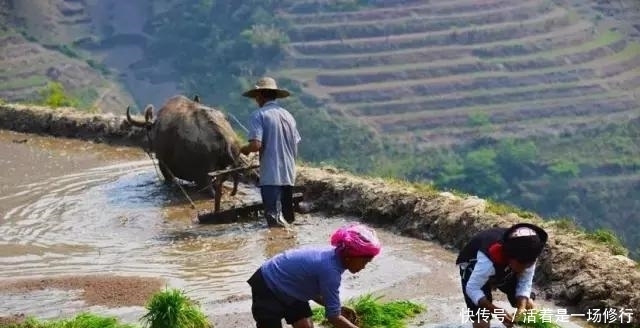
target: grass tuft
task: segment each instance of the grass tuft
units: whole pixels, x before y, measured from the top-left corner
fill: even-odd
[[[621,255],[628,256],[628,251],[614,232],[606,229],[597,229],[587,234],[588,238],[604,244],[609,248],[614,255]]]
[[[196,303],[187,297],[181,290],[175,289],[169,289],[154,294],[148,302],[146,307],[148,311],[141,319],[143,322],[143,327],[150,328],[209,328],[214,326],[209,322],[205,314],[199,308]]]
[[[579,231],[583,231],[583,230],[574,219],[570,218],[556,218],[558,219],[553,219],[548,221],[550,224],[561,230],[565,232],[572,231],[578,232]]]
[[[425,196],[433,196],[437,195],[440,191],[433,184],[420,182],[412,182],[405,179],[395,177],[390,174],[381,177],[384,181],[389,186],[401,188],[407,190],[413,190],[420,195]]]
[[[534,218],[536,215],[533,213],[505,203],[499,203],[493,200],[487,199],[487,209],[488,211],[498,215],[504,215],[514,213],[523,218],[528,219]]]
[[[352,307],[356,312],[359,318],[359,327],[364,328],[403,328],[407,327],[405,320],[412,317],[426,310],[423,306],[407,301],[393,301],[384,303],[379,300],[383,296],[376,297],[371,294],[366,294],[362,296],[348,300],[345,305]],[[317,322],[328,327],[329,325],[325,317],[324,307],[313,308],[313,321]]]
[[[97,315],[89,313],[81,313],[72,319],[49,321],[40,321],[34,318],[30,317],[22,322],[13,324],[3,325],[0,327],[5,328],[134,328],[135,326],[127,324],[123,324],[118,322],[117,318]]]

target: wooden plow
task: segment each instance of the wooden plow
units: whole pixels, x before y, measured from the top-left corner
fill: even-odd
[[[220,193],[222,189],[222,183],[228,179],[231,175],[244,171],[258,168],[260,166],[254,165],[254,166],[235,168],[216,171],[208,173],[209,177],[212,179],[214,188],[216,192],[216,197],[214,203],[214,209],[211,211],[203,211],[198,213],[198,223],[205,224],[220,224],[236,222],[248,218],[257,217],[256,213],[264,208],[261,200],[245,202],[238,204],[234,204],[232,207],[222,210],[220,204]],[[298,186],[294,187],[293,200],[294,208],[297,212],[299,208],[299,204],[303,199],[303,187]]]

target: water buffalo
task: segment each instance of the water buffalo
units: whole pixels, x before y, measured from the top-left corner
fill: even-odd
[[[213,171],[242,166],[248,166],[248,160],[240,152],[240,140],[223,113],[218,110],[201,104],[197,96],[193,100],[178,94],[168,99],[155,115],[153,105],[148,105],[144,112],[145,121],[139,121],[132,118],[127,107],[126,115],[128,122],[134,126],[145,128],[148,132],[151,151],[155,153],[162,174],[166,182],[171,182],[173,176],[187,181],[194,182],[199,188],[212,190],[215,194],[216,208],[218,210],[221,194],[221,187],[223,180],[213,184],[207,173]],[[248,182],[250,178],[256,179],[256,171],[248,171],[247,174],[233,174],[234,185],[232,195],[236,194],[239,181],[244,176]]]

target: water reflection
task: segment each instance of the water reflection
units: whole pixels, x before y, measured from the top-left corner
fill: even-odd
[[[295,248],[299,246],[296,230],[290,229],[266,229],[261,232],[264,243],[264,248],[263,255],[265,259],[270,258],[277,254],[289,249]]]
[[[34,154],[29,142],[18,146],[11,144],[11,162],[0,161],[0,173],[9,166],[19,172],[21,163],[29,163],[29,168],[21,171],[32,178],[25,180],[3,176],[0,199],[0,281],[19,277],[54,276],[61,274],[122,274],[165,278],[170,286],[182,288],[203,305],[208,314],[215,315],[238,311],[246,314],[250,308],[246,280],[267,259],[285,250],[301,246],[329,245],[330,233],[353,218],[327,218],[319,214],[298,216],[292,230],[267,229],[264,220],[218,225],[200,225],[191,223],[198,210],[211,209],[212,203],[206,195],[189,192],[197,207],[195,211],[178,188],[165,185],[157,176],[151,162],[147,159],[106,165],[90,162],[93,168],[79,168],[73,158],[89,156],[101,147],[88,147],[81,153],[68,152],[64,161],[50,155]],[[426,302],[454,297],[444,306],[464,304],[459,297],[457,272],[452,264],[453,254],[434,244],[399,236],[378,230],[385,250],[358,275],[345,275],[342,294],[344,298],[384,290],[412,298],[430,295]],[[0,290],[0,312],[20,311],[45,318],[62,314],[67,315],[86,309],[73,293],[47,290],[26,294],[7,294]],[[144,309],[118,308],[113,309],[91,308],[99,312],[130,318],[136,318]],[[245,187],[238,192],[248,199],[259,197],[254,187]],[[408,285],[407,281],[423,281],[421,289]],[[48,140],[45,144],[55,148],[57,144]],[[115,159],[119,157],[99,155],[99,158]],[[21,159],[18,155],[21,151],[29,156]],[[56,169],[48,170],[54,162]]]

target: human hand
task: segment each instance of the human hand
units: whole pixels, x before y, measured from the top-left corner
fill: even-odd
[[[495,307],[492,312],[498,319],[498,321],[502,322],[505,327],[509,328],[513,327],[514,321],[513,316],[507,312],[504,308],[496,307]]]
[[[520,320],[522,320],[522,318],[526,312],[526,308],[524,307],[518,307],[513,317],[514,323]]]
[[[505,327],[509,328],[513,327],[515,323],[514,318],[513,316],[508,313],[505,313],[504,316],[503,323],[505,326]]]
[[[355,310],[350,307],[346,306],[342,306],[341,309],[341,315],[351,322],[351,323],[355,325],[359,325],[359,318]]]

